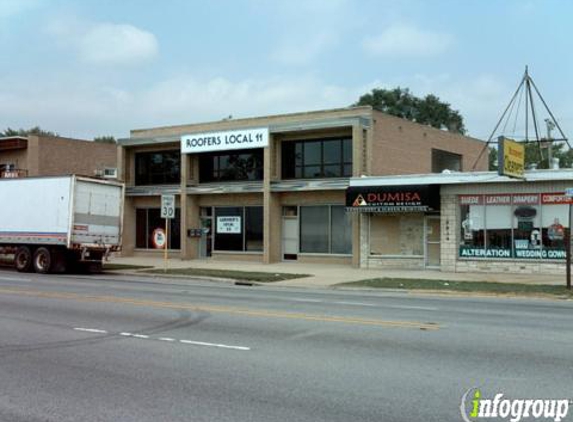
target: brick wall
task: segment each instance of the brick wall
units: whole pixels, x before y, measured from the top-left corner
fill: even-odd
[[[107,144],[67,138],[29,136],[28,155],[32,174],[30,176],[38,175],[45,176],[68,174],[77,174],[89,176],[94,176],[96,170],[100,170],[117,167],[117,146],[113,144]]]
[[[432,169],[432,148],[438,149],[462,155],[462,171],[470,171],[485,145],[482,141],[472,138],[436,129],[426,125],[422,125],[376,111],[373,111],[373,133],[370,157],[372,161],[370,167],[372,176],[384,175],[413,174],[431,173]],[[484,153],[476,166],[476,171],[487,170],[488,153]]]

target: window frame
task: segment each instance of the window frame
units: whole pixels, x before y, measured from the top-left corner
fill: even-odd
[[[350,222],[350,251],[347,253],[332,253],[332,207],[338,207],[345,208],[345,205],[337,204],[317,204],[315,205],[299,205],[296,218],[298,219],[299,255],[316,256],[334,256],[347,257],[352,256],[353,252],[352,223],[352,219]],[[304,252],[302,248],[302,231],[303,227],[302,220],[302,209],[306,207],[328,207],[328,220],[327,224],[328,230],[328,252]]]
[[[199,166],[199,183],[217,183],[222,182],[226,183],[256,181],[262,181],[264,178],[264,148],[251,148],[247,149],[224,151],[215,151],[202,153],[198,154]],[[226,179],[221,176],[229,167],[222,168],[221,163],[222,159],[226,157],[228,162],[231,156],[249,155],[255,160],[259,160],[258,165],[252,168],[255,178]],[[206,161],[210,161],[209,168],[205,171]],[[259,173],[260,177],[255,177]],[[207,178],[204,177],[208,174]]]
[[[201,207],[205,209],[208,208],[212,209],[210,218],[213,218],[212,228],[213,226],[212,243],[212,253],[216,253],[231,254],[235,253],[240,254],[260,254],[264,253],[264,243],[261,250],[247,250],[246,216],[247,208],[260,208],[263,213],[262,229],[263,241],[264,242],[264,233],[265,229],[264,224],[264,207],[261,205],[254,205],[234,206],[226,205],[228,206],[223,206]],[[216,249],[217,223],[217,209],[228,209],[231,208],[239,208],[242,210],[241,219],[241,227],[242,249],[240,250]]]
[[[140,151],[134,152],[133,164],[134,166],[134,186],[177,185],[181,183],[181,152],[176,149],[169,149],[168,150]],[[173,156],[176,160],[177,166],[173,176],[173,180],[170,180],[171,172],[163,170],[162,172],[150,172],[151,157],[157,154]],[[140,174],[139,171],[139,160],[146,158],[145,167],[145,172]],[[162,182],[153,181],[153,176],[155,176],[160,175],[163,180]]]
[[[160,251],[164,249],[153,248],[150,242],[149,223],[149,210],[157,210],[160,214],[160,207],[146,206],[135,208],[135,222],[136,226],[135,231],[135,250],[152,251]],[[179,230],[181,227],[181,207],[175,207],[176,218],[170,219],[169,226],[169,233],[178,232],[179,234],[179,248],[173,248],[173,235],[168,236],[168,251],[181,251],[181,242],[182,242],[180,230],[176,231],[173,229],[176,224],[177,216],[179,216]],[[138,211],[145,211],[145,228],[144,232],[146,233],[145,240],[145,247],[138,246],[138,234],[137,219]],[[163,230],[166,225],[162,225]]]
[[[353,159],[353,138],[350,136],[339,136],[335,137],[302,139],[285,141],[281,142],[281,150],[282,162],[281,177],[285,180],[335,178],[347,178],[352,177]],[[307,148],[316,143],[320,143],[320,158],[318,164],[314,162],[310,163],[306,161]],[[338,143],[337,150],[338,160],[335,162],[325,162],[325,144],[333,144]],[[337,167],[337,174],[331,176],[326,174],[326,168],[330,167]],[[319,175],[309,175],[306,171],[311,168],[319,168]],[[350,156],[348,160],[345,154],[345,143],[350,144]],[[297,156],[297,149],[301,149],[300,165]],[[289,157],[293,158],[292,163],[288,168],[289,161]],[[286,148],[292,148],[291,153],[287,154]],[[348,172],[345,171],[349,168]]]

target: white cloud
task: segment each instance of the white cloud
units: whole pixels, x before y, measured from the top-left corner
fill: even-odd
[[[128,90],[112,86],[101,85],[96,81],[87,82],[80,77],[68,74],[65,83],[48,84],[43,80],[34,85],[33,89],[25,84],[19,84],[8,81],[0,86],[0,127],[29,127],[37,125],[64,135],[85,138],[101,135],[128,136],[129,129],[217,120],[232,114],[236,118],[330,108],[345,107],[355,101],[364,91],[363,86],[350,88],[329,84],[314,76],[278,77],[236,80],[223,77],[205,79],[184,75],[164,80],[146,89]]]
[[[453,44],[453,39],[450,34],[423,30],[411,25],[401,24],[396,24],[388,27],[379,35],[365,38],[363,42],[363,48],[370,54],[375,56],[394,57],[429,57],[439,55],[445,52]]]
[[[101,65],[125,65],[134,64],[153,59],[158,53],[159,49],[158,42],[154,34],[129,24],[101,23],[87,23],[69,16],[66,20],[53,21],[47,27],[48,33],[56,37],[60,44],[66,47],[70,47],[75,50],[80,60],[86,63]]]
[[[102,64],[127,64],[144,61],[152,58],[158,54],[158,43],[154,34],[127,24],[119,24],[103,23],[95,25],[82,36],[78,44],[80,57],[85,61],[89,63]]]

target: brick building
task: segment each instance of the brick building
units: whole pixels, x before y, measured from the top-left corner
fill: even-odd
[[[153,233],[165,225],[160,216],[160,197],[164,194],[176,195],[176,214],[170,225],[169,248],[183,259],[203,258],[252,260],[267,263],[288,260],[359,265],[361,261],[361,217],[345,210],[346,190],[352,177],[470,170],[483,148],[483,142],[383,114],[368,107],[349,108],[154,128],[131,131],[129,138],[119,140],[118,177],[127,184],[123,246],[124,255],[160,254],[154,247]],[[477,162],[477,170],[487,169],[487,153]]]
[[[48,176],[68,174],[78,174],[88,176],[116,176],[117,146],[113,144],[108,144],[82,140],[59,137],[51,137],[30,135],[25,137],[17,136],[0,138],[0,177],[19,177]]]

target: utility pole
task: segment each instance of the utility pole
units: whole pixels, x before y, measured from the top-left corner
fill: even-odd
[[[552,152],[552,136],[551,132],[555,127],[555,125],[551,119],[547,118],[546,117],[545,121],[547,129],[547,141],[548,163],[548,168],[552,169],[552,157],[553,159]]]

